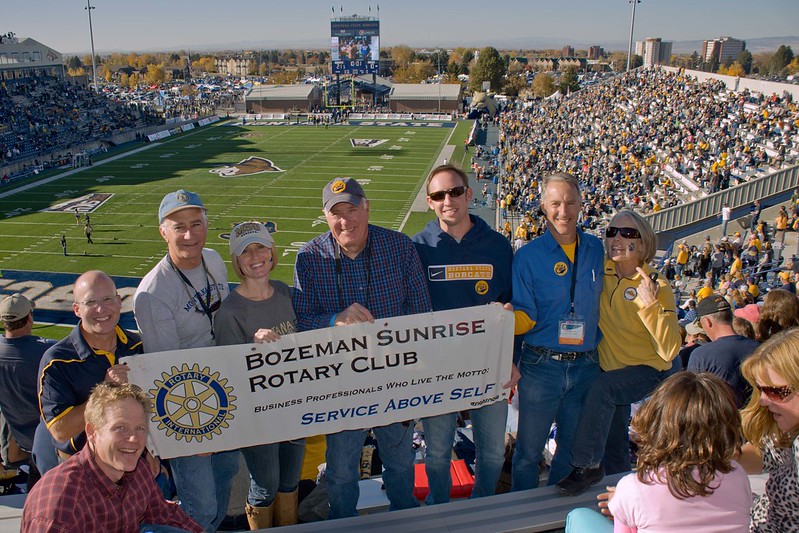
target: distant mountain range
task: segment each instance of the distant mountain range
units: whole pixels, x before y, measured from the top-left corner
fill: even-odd
[[[608,52],[617,51],[627,51],[629,41],[595,41],[589,42],[575,39],[561,38],[544,38],[532,37],[491,40],[481,40],[478,35],[472,40],[465,42],[442,42],[433,44],[419,40],[411,40],[406,42],[382,43],[386,46],[405,44],[416,48],[438,46],[452,48],[462,46],[478,48],[489,46],[504,50],[559,49],[567,45],[577,49],[587,50],[590,46],[599,45]],[[328,43],[319,39],[308,40],[304,39],[295,41],[256,40],[200,45],[188,45],[165,48],[154,48],[138,51],[141,52],[188,50],[193,52],[285,49],[320,49],[328,47]],[[791,46],[795,54],[799,54],[799,36],[745,38],[746,48],[752,53],[773,52],[782,44]],[[694,51],[701,52],[703,40],[673,41],[672,52],[676,54],[690,53]],[[660,35],[665,42],[670,40],[668,35]],[[109,53],[109,50],[104,50],[99,53]],[[636,37],[641,40],[649,36]],[[743,38],[738,36],[732,36],[736,38]]]

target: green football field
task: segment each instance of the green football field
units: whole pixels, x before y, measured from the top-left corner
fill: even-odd
[[[433,215],[429,212],[409,213],[426,176],[447,145],[461,146],[472,122],[460,122],[457,127],[363,126],[260,126],[220,125],[198,129],[104,160],[70,175],[0,198],[0,269],[76,273],[98,268],[112,275],[142,277],[165,254],[165,244],[157,230],[157,209],[164,194],[182,188],[199,193],[208,209],[209,225],[207,245],[229,259],[227,233],[235,223],[253,219],[273,224],[280,261],[272,277],[291,283],[297,248],[307,241],[328,229],[321,212],[321,189],[335,176],[352,176],[361,182],[371,202],[371,223],[415,234]],[[41,211],[93,194],[108,198],[91,213],[94,244],[87,244],[82,222],[77,225],[73,207],[62,207],[60,212]],[[61,234],[66,236],[68,256],[63,255],[60,242]],[[267,170],[267,160],[280,170]],[[367,146],[353,147],[353,141]],[[237,281],[231,270],[230,281]]]

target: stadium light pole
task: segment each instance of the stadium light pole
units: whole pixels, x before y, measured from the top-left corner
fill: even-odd
[[[92,59],[93,80],[95,93],[98,91],[96,70],[95,51],[93,37],[92,20],[91,11],[96,8],[90,4],[91,0],[87,0],[87,6],[85,9],[88,13],[88,18],[89,24]]]
[[[626,70],[629,71],[631,66],[631,61],[633,46],[633,35],[635,15],[635,8],[637,3],[640,3],[641,0],[628,0],[632,5],[632,10],[630,31],[628,52],[627,65]]]
[[[437,58],[437,71],[438,77],[437,75],[438,95],[438,113],[441,114],[441,65],[440,58],[441,51],[440,47],[436,50]]]

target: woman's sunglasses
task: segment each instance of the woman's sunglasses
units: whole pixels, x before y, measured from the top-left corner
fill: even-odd
[[[612,238],[619,234],[624,238],[631,239],[640,239],[641,235],[639,231],[635,228],[627,227],[618,227],[608,226],[605,230],[605,236],[608,238]]]
[[[459,186],[446,190],[433,192],[428,194],[428,197],[432,200],[436,202],[444,200],[447,194],[452,198],[458,197],[462,195],[466,192],[466,186]]]
[[[756,387],[759,391],[767,396],[771,401],[780,402],[784,401],[788,397],[796,390],[792,385],[780,386],[766,386],[756,385]]]

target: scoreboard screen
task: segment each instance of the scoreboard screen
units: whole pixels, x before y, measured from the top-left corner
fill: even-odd
[[[333,20],[331,24],[331,69],[334,74],[348,73],[353,74],[377,74],[379,69],[379,20]]]

